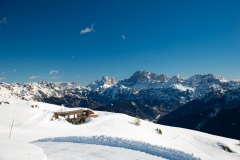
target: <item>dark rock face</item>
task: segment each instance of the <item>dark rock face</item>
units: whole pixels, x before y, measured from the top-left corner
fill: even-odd
[[[140,117],[144,119],[154,119],[158,111],[154,110],[155,109],[137,102],[126,100],[116,100],[111,102],[105,106],[103,106],[95,109],[102,111],[106,111],[120,113],[124,113],[134,117]]]
[[[240,102],[239,89],[233,90],[223,93],[219,91],[215,91],[210,93],[203,98],[194,100],[185,104],[174,111],[166,115],[159,119],[158,123],[162,124],[167,125],[185,128],[196,130],[212,134],[231,138],[236,139],[240,139]]]
[[[93,109],[97,108],[101,106],[101,104],[94,101],[82,98],[70,96],[65,96],[60,98],[56,97],[51,97],[43,99],[44,102],[58,105],[64,105],[64,106],[72,108],[77,107],[84,107]]]

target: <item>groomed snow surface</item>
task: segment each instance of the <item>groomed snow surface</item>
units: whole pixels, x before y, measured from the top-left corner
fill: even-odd
[[[165,126],[142,120],[139,126],[134,125],[135,118],[126,115],[106,112],[99,112],[95,111],[98,116],[98,118],[88,119],[86,124],[78,125],[73,125],[65,121],[65,119],[61,118],[50,122],[53,112],[63,110],[72,110],[72,109],[50,104],[12,99],[0,98],[0,102],[9,102],[9,104],[5,103],[0,103],[0,160],[75,160],[120,160],[124,159],[129,160],[159,160],[166,159],[177,160],[181,159],[186,160],[190,159],[219,160],[240,160],[240,146],[238,140],[215,136],[199,132],[185,129]],[[218,145],[221,144],[228,147],[234,152],[232,153],[225,151]],[[10,131],[13,120],[14,120],[11,136],[9,140]],[[157,127],[161,129],[162,135],[156,132]],[[38,108],[31,108],[32,104],[38,105]]]
[[[164,158],[165,159],[177,160],[180,159],[187,159],[191,160],[196,159],[191,155],[186,154],[186,153],[174,150],[152,145],[147,143],[131,140],[125,140],[121,138],[110,137],[102,136],[94,136],[90,137],[65,137],[49,138],[36,141],[39,142],[70,142],[74,143],[91,144],[105,146],[115,147],[127,149],[132,152],[134,151],[138,151],[146,153],[152,155]],[[144,158],[148,158],[146,157],[141,157]]]

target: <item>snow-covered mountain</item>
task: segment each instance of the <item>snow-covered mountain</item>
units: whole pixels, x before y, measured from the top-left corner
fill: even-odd
[[[63,95],[67,94],[69,90],[76,89],[81,89],[81,88],[80,84],[74,83],[63,83],[55,82],[39,81],[41,82],[27,83],[14,83],[10,84],[4,83],[0,83],[0,96],[5,97],[12,97],[29,100],[36,100],[41,101],[45,98],[52,97],[62,97]]]
[[[117,82],[111,77],[102,77],[102,79],[96,81],[85,87],[75,83],[59,83],[42,81],[33,83],[14,83],[10,84],[4,83],[0,83],[0,96],[7,97],[13,97],[21,99],[41,101],[60,105],[64,105],[68,107],[88,107],[101,110],[115,111],[152,120],[156,118],[164,115],[191,101],[205,97],[209,93],[213,91],[220,90],[224,93],[229,90],[235,90],[240,88],[240,82],[234,81],[226,81],[221,77],[210,74],[202,75],[195,75],[189,78],[184,78],[180,75],[177,75],[170,78],[163,74],[157,75],[157,74],[145,71],[136,71],[131,77]],[[229,95],[229,99],[232,99],[231,95]]]
[[[165,75],[164,74],[158,75],[157,74],[145,71],[138,71],[134,73],[129,79],[125,79],[119,82],[121,84],[125,86],[133,87],[141,89],[142,88],[146,88],[147,86],[151,87],[149,86],[155,87],[151,84],[163,83],[169,81],[169,78]]]
[[[152,160],[194,160],[199,159],[208,160],[217,160],[221,159],[234,160],[238,160],[240,156],[240,149],[238,140],[221,137],[190,130],[156,124],[145,120],[139,120],[139,126],[136,125],[136,118],[124,114],[104,112],[94,111],[99,117],[86,119],[86,123],[79,125],[74,125],[66,121],[64,117],[59,117],[58,119],[51,121],[54,112],[76,110],[69,108],[40,102],[20,100],[13,98],[6,98],[0,97],[0,157],[1,160],[9,160],[13,159],[24,160],[28,159],[39,160],[70,160],[98,159],[113,160],[131,159]],[[38,107],[32,107],[33,104]]]
[[[88,85],[87,88],[91,89],[89,90],[93,90],[97,91],[102,92],[106,89],[111,87],[117,83],[114,79],[113,77],[103,76],[101,80],[97,80]]]

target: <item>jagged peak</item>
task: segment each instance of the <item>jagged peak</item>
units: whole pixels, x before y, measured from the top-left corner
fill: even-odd
[[[213,74],[196,74],[192,76],[188,79],[200,78],[205,79],[218,79],[223,77],[219,76],[216,76]]]
[[[224,77],[218,76],[216,76],[212,74],[197,74],[195,75],[194,75],[187,79],[188,82],[193,82],[195,83],[204,82],[204,81],[209,83],[209,82],[213,81],[211,82],[215,81],[222,82],[226,82],[228,81],[223,78]]]
[[[102,76],[101,82],[103,82],[103,84],[113,85],[117,83],[117,81],[112,77],[106,76]]]
[[[37,84],[41,86],[50,87],[52,88],[57,87],[64,90],[67,89],[72,89],[79,88],[77,89],[81,88],[81,87],[80,83],[72,82],[49,82],[45,80],[42,80],[36,83]],[[32,84],[36,84],[34,83],[29,83]]]
[[[169,79],[166,75],[162,74],[158,75],[154,73],[146,71],[140,70],[142,71],[137,71],[128,79],[123,80],[122,82],[130,82],[134,84],[142,81],[152,81],[165,82],[169,80]]]
[[[111,87],[117,83],[117,81],[112,77],[106,76],[102,76],[101,80],[97,80],[91,83],[86,87],[89,88],[93,90],[99,90],[99,88],[105,89]]]
[[[185,78],[178,74],[174,76],[170,79],[173,81],[177,82],[181,82],[185,80]]]
[[[37,83],[42,85],[50,83],[49,82],[45,80],[41,80],[37,82]]]

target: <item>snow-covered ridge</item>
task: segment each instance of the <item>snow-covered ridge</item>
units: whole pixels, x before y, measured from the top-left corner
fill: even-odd
[[[195,75],[186,79],[179,75],[174,76],[170,78],[163,74],[157,75],[157,74],[145,71],[136,71],[130,78],[118,81],[118,82],[111,77],[104,77],[100,80],[95,81],[86,87],[81,86],[77,83],[60,83],[43,81],[31,83],[14,83],[10,84],[4,83],[0,83],[0,96],[5,97],[11,97],[29,100],[34,100],[57,104],[63,104],[70,107],[77,107],[84,106],[88,107],[105,106],[113,101],[119,100],[136,101],[147,107],[155,107],[157,114],[147,118],[153,119],[160,114],[164,115],[181,106],[195,99],[203,98],[209,93],[215,91],[220,91],[224,93],[230,90],[235,90],[240,88],[240,82],[234,81],[226,81],[221,77],[210,74],[202,75]],[[227,97],[232,100],[231,94]]]
[[[40,82],[24,83],[14,83],[10,84],[6,83],[0,83],[0,96],[7,97],[9,98],[12,97],[21,99],[32,100],[36,99],[41,100],[41,98],[46,97],[52,97],[50,96],[58,97],[62,97],[68,90],[77,89],[79,89],[78,90],[82,88],[80,85],[80,84],[72,82],[72,83],[51,82],[43,81],[38,81]]]
[[[43,81],[31,83],[14,83],[10,84],[4,83],[0,83],[0,96],[10,97],[12,96],[17,98],[17,97],[29,99],[33,99],[34,93],[40,97],[45,96],[54,96],[61,97],[64,93],[74,89],[81,90],[96,91],[104,95],[108,94],[109,91],[114,90],[111,94],[112,98],[117,96],[113,95],[118,93],[116,89],[128,92],[130,91],[130,94],[136,94],[136,90],[140,91],[141,90],[156,89],[160,90],[169,88],[176,89],[182,92],[190,91],[192,94],[192,98],[198,98],[215,89],[229,90],[230,89],[236,89],[240,87],[240,82],[236,81],[226,81],[221,77],[215,76],[211,74],[203,75],[195,75],[187,79],[183,78],[181,75],[177,75],[170,78],[163,74],[157,75],[157,74],[145,71],[137,71],[128,79],[122,80],[118,82],[111,77],[103,76],[101,80],[96,80],[86,87],[83,87],[79,84],[74,82],[70,83],[51,82]]]

